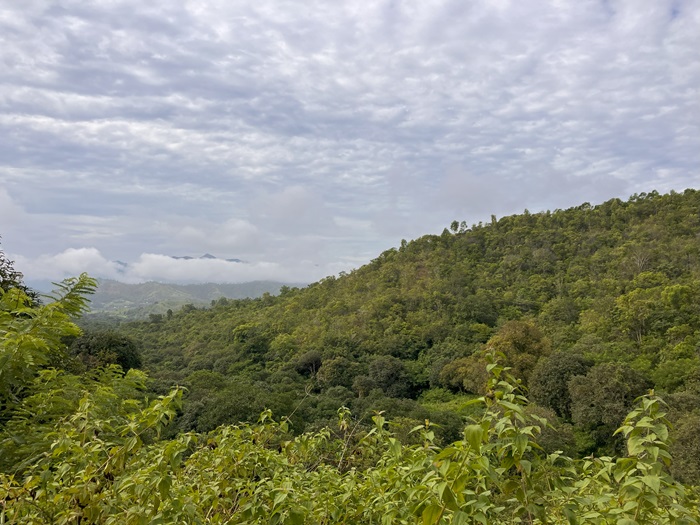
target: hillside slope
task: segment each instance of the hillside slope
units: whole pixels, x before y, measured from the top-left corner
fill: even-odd
[[[163,322],[132,324],[121,328],[143,345],[147,369],[164,383],[185,382],[191,390],[182,425],[193,428],[210,428],[223,422],[254,417],[265,405],[287,414],[311,387],[311,393],[296,414],[298,426],[326,420],[343,404],[360,411],[373,407],[420,421],[428,408],[454,406],[454,396],[481,392],[482,384],[478,353],[485,345],[505,353],[512,367],[537,394],[540,402],[579,432],[577,445],[582,452],[614,445],[598,440],[616,421],[604,419],[629,407],[633,398],[652,386],[669,394],[697,396],[700,329],[700,191],[661,195],[655,192],[552,212],[517,214],[470,227],[456,223],[439,235],[428,235],[386,251],[369,264],[337,279],[332,276],[303,289],[285,289],[280,296],[218,304],[210,309],[188,309]],[[576,404],[597,385],[601,386],[601,399],[594,411]],[[605,400],[618,396],[620,406],[605,406]],[[576,391],[574,377],[583,377],[583,387]],[[602,392],[604,386],[612,384],[614,392]],[[561,382],[546,380],[563,373]],[[561,406],[553,402],[557,397],[565,399]]]

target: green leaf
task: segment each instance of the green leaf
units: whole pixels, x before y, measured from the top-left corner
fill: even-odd
[[[158,489],[163,499],[168,498],[172,481],[169,475],[165,475],[158,481]]]
[[[456,500],[456,497],[452,489],[447,485],[442,491],[440,498],[442,503],[444,507],[450,510],[455,511],[459,510],[459,506]]]
[[[423,525],[434,525],[438,523],[441,517],[443,512],[443,508],[439,505],[435,504],[431,504],[424,509],[422,515],[422,521]]]
[[[520,463],[521,468],[528,476],[531,474],[532,468],[532,464],[530,461],[526,460],[521,460]]]
[[[304,525],[305,521],[305,517],[304,513],[298,510],[291,510],[288,517],[284,524],[295,525]]]
[[[396,459],[398,459],[401,457],[402,445],[400,441],[398,439],[394,438],[390,438],[389,440],[391,452]]]
[[[578,525],[578,519],[577,514],[573,508],[569,506],[565,506],[563,509],[564,514],[568,521],[569,525]]]
[[[488,521],[486,516],[483,513],[479,512],[474,515],[474,519],[483,525],[488,525]]]
[[[452,518],[452,525],[465,525],[469,523],[469,518],[470,518],[469,514],[466,513],[462,511],[458,511],[456,512],[455,512]]]
[[[653,490],[656,494],[660,491],[661,481],[658,476],[650,475],[646,475],[641,478],[643,483]]]
[[[515,439],[515,446],[517,450],[519,455],[522,456],[525,452],[529,441],[527,436],[523,434],[518,434]]]
[[[281,503],[287,498],[288,494],[287,492],[280,491],[274,496],[273,503],[273,508],[277,507]]]
[[[483,440],[484,432],[483,428],[479,425],[474,424],[472,425],[468,425],[464,430],[465,439],[471,448],[477,450],[479,449]]]
[[[619,482],[629,473],[634,471],[634,468],[638,461],[634,458],[622,458],[616,462],[614,473],[613,473],[615,481]]]

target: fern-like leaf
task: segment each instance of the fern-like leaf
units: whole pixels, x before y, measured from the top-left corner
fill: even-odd
[[[51,283],[56,287],[52,293],[48,297],[54,302],[61,311],[73,317],[77,317],[86,312],[89,308],[89,299],[87,296],[95,293],[97,287],[97,283],[96,279],[89,277],[87,273],[83,273],[78,277],[73,277],[65,279],[59,283]]]

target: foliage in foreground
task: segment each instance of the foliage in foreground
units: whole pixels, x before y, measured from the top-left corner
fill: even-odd
[[[668,475],[668,429],[662,401],[652,394],[642,397],[618,431],[627,439],[628,456],[620,459],[604,457],[576,461],[559,454],[544,454],[536,440],[546,421],[526,413],[527,400],[519,390],[518,383],[498,362],[491,362],[488,392],[479,401],[486,406],[482,417],[464,428],[462,439],[444,448],[436,448],[430,423],[415,429],[423,443],[405,446],[388,429],[384,416],[376,414],[373,428],[356,441],[348,410],[340,409],[338,431],[327,429],[291,438],[286,422],[276,423],[266,411],[255,425],[224,426],[209,434],[182,434],[171,440],[159,440],[160,431],[174,415],[182,396],[179,389],[141,406],[124,394],[143,373],[132,371],[126,375],[105,373],[97,388],[87,388],[70,413],[60,419],[43,435],[44,450],[36,450],[33,459],[0,474],[0,523],[45,524],[99,523],[109,524],[222,523],[369,523],[464,524],[557,523],[636,524],[695,523],[698,509],[691,493]],[[64,395],[48,388],[64,374],[46,370],[35,378],[33,391],[10,421],[41,418],[44,407],[32,401],[43,393],[54,392],[48,399]]]

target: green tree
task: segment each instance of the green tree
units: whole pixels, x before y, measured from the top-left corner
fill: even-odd
[[[549,341],[535,325],[529,321],[507,321],[488,342],[486,347],[491,351],[505,355],[507,364],[512,370],[513,375],[524,380],[527,384],[538,360],[542,357],[548,355],[551,349]]]
[[[38,293],[26,286],[23,282],[23,274],[14,268],[14,263],[6,257],[5,253],[0,248],[0,292],[7,292],[13,289],[20,289],[29,299],[31,304],[36,304],[38,301]]]
[[[75,339],[70,346],[70,353],[75,357],[88,369],[106,366],[110,364],[117,364],[126,372],[132,368],[140,368],[142,363],[140,350],[136,342],[131,338],[112,330],[87,332]]]
[[[411,397],[413,393],[413,381],[403,361],[393,356],[378,356],[371,361],[368,368],[368,376],[378,388],[382,389],[388,397]]]
[[[478,354],[474,354],[470,356],[459,358],[443,366],[439,375],[439,380],[441,385],[454,391],[463,391],[474,394],[481,394],[485,393],[486,385],[488,379],[488,375],[486,371],[486,362],[482,355]]]
[[[649,391],[652,386],[648,379],[626,364],[610,363],[602,363],[592,367],[585,376],[579,375],[573,377],[568,384],[571,398],[571,417],[575,425],[591,433],[594,437],[596,447],[612,450],[621,446],[621,442],[613,442],[610,437],[632,407],[636,399]]]
[[[639,345],[641,345],[643,337],[651,330],[654,320],[658,317],[661,303],[661,287],[654,288],[638,288],[633,290],[626,294],[619,296],[616,300],[616,311],[617,317],[622,325],[627,331],[632,339]]]
[[[532,400],[541,405],[552,409],[558,417],[571,421],[571,397],[568,384],[573,376],[585,376],[589,369],[593,366],[593,362],[579,354],[566,352],[555,352],[549,356],[541,359],[534,368],[530,381],[529,387]]]
[[[304,353],[295,360],[295,370],[300,374],[307,376],[315,376],[321,367],[323,362],[321,353],[315,350],[312,350]]]
[[[361,372],[359,364],[352,361],[344,357],[335,357],[324,361],[317,374],[317,379],[323,387],[328,388],[338,386],[342,386],[346,388],[351,388],[355,377]]]
[[[671,468],[674,477],[683,483],[696,486],[700,485],[700,463],[698,459],[700,456],[700,414],[696,413],[684,414],[684,416],[676,425],[674,435],[674,439],[671,449],[674,459]]]

